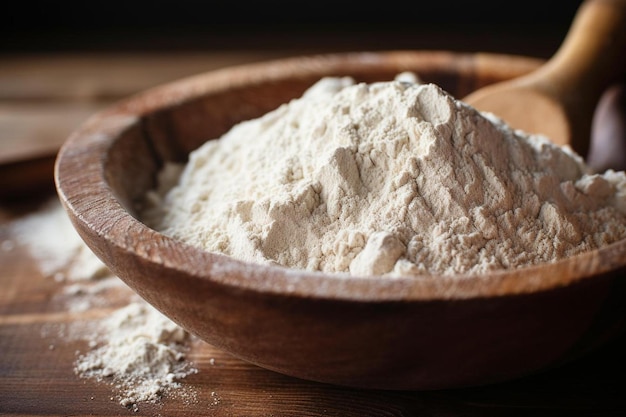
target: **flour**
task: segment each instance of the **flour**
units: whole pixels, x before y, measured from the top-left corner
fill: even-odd
[[[55,337],[58,341],[49,345],[49,349],[56,349],[59,342],[81,340],[88,342],[88,350],[79,353],[73,369],[79,377],[91,379],[111,385],[120,404],[136,411],[141,403],[158,403],[163,395],[178,395],[188,402],[195,401],[195,392],[183,386],[181,380],[198,371],[186,358],[186,353],[190,348],[191,336],[136,295],[98,259],[84,243],[73,227],[58,200],[54,199],[33,214],[17,220],[10,225],[12,240],[3,240],[2,249],[9,251],[20,245],[26,247],[35,260],[43,275],[53,277],[63,285],[56,299],[62,302],[66,311],[78,313],[103,309],[106,313],[105,318],[86,321],[77,320],[54,329],[49,325],[42,329],[42,336],[48,339]]]
[[[591,173],[580,156],[567,147],[555,146],[544,137],[513,130],[493,115],[479,112],[431,84],[418,84],[405,75],[402,80],[365,84],[346,78],[323,78],[300,97],[259,118],[239,123],[218,140],[209,141],[191,154],[175,188],[149,193],[142,217],[146,223],[168,235],[204,249],[248,261],[322,272],[390,276],[478,273],[555,261],[610,244],[626,237],[626,175],[622,172]]]
[[[58,200],[54,199],[45,203],[38,212],[15,221],[11,226],[11,231],[16,241],[26,246],[37,262],[37,266],[43,275],[54,277],[58,281],[91,281],[110,274],[108,270],[84,243],[72,226],[65,212],[62,208]]]
[[[120,398],[120,404],[135,408],[139,401],[157,402],[164,393],[181,387],[179,380],[198,371],[186,362],[183,349],[189,336],[186,332],[146,304],[136,302],[114,312],[110,317],[100,322],[101,334],[100,346],[79,357],[74,370],[81,376],[95,378],[100,381],[109,380],[125,395]]]

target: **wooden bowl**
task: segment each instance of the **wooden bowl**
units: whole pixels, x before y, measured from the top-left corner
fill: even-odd
[[[167,160],[182,161],[207,138],[218,137],[238,121],[256,117],[299,95],[322,76],[349,75],[360,81],[390,80],[401,71],[415,71],[423,81],[436,83],[459,98],[487,84],[518,76],[536,68],[542,61],[523,57],[429,51],[391,51],[378,53],[355,53],[302,57],[228,68],[191,77],[143,92],[91,117],[67,140],[56,159],[55,178],[59,196],[80,236],[109,268],[152,305],[193,334],[243,360],[290,376],[353,387],[412,390],[436,389],[480,385],[516,378],[570,361],[611,339],[624,329],[626,241],[552,264],[474,276],[383,279],[379,277],[344,277],[246,263],[221,255],[204,252],[152,230],[137,219],[136,204],[155,183],[155,174]]]

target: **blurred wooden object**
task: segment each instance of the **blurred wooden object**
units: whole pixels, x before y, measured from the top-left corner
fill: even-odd
[[[493,112],[514,127],[530,132],[544,134],[560,145],[569,145],[585,158],[588,152],[594,111],[600,98],[609,86],[621,80],[626,71],[626,0],[587,0],[582,5],[562,46],[546,64],[532,73],[522,77],[486,87],[467,96],[464,100],[480,110]]]

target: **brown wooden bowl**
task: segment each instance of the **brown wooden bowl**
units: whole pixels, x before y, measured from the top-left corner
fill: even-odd
[[[390,80],[401,71],[415,71],[423,81],[436,83],[459,98],[481,86],[527,73],[542,63],[538,60],[514,56],[426,51],[394,51],[300,57],[223,69],[184,79],[138,94],[91,117],[70,137],[59,152],[54,173],[59,196],[79,234],[104,263],[136,292],[178,324],[209,343],[251,363],[295,377],[353,387],[420,390],[480,385],[518,377],[573,360],[622,332],[625,320],[626,241],[552,264],[475,276],[403,278],[357,277],[348,278],[245,263],[225,256],[204,252],[151,229],[138,220],[135,208],[144,193],[155,185],[155,174],[166,160],[182,161],[208,138],[218,137],[237,122],[259,116],[296,97],[324,75],[349,75],[360,81]]]

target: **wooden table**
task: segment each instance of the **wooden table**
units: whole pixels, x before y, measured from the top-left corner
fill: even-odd
[[[74,323],[87,323],[108,313],[120,303],[116,297],[104,297],[98,305],[81,312],[71,312],[57,297],[64,285],[42,274],[28,250],[4,242],[12,242],[11,225],[29,215],[39,213],[41,204],[55,197],[52,180],[54,152],[75,126],[93,112],[120,98],[153,85],[222,66],[282,56],[286,53],[219,53],[170,55],[18,56],[3,59],[0,70],[0,245],[0,415],[43,416],[91,415],[96,416],[134,415],[159,416],[440,416],[626,416],[626,385],[620,369],[625,366],[626,336],[573,363],[518,380],[490,386],[427,392],[370,391],[333,386],[291,378],[250,365],[200,341],[193,341],[188,357],[200,371],[186,378],[182,384],[196,394],[193,402],[174,396],[165,396],[159,404],[141,404],[136,412],[123,407],[114,399],[110,385],[79,378],[72,371],[77,352],[86,348],[87,341],[51,339],[48,329]]]

